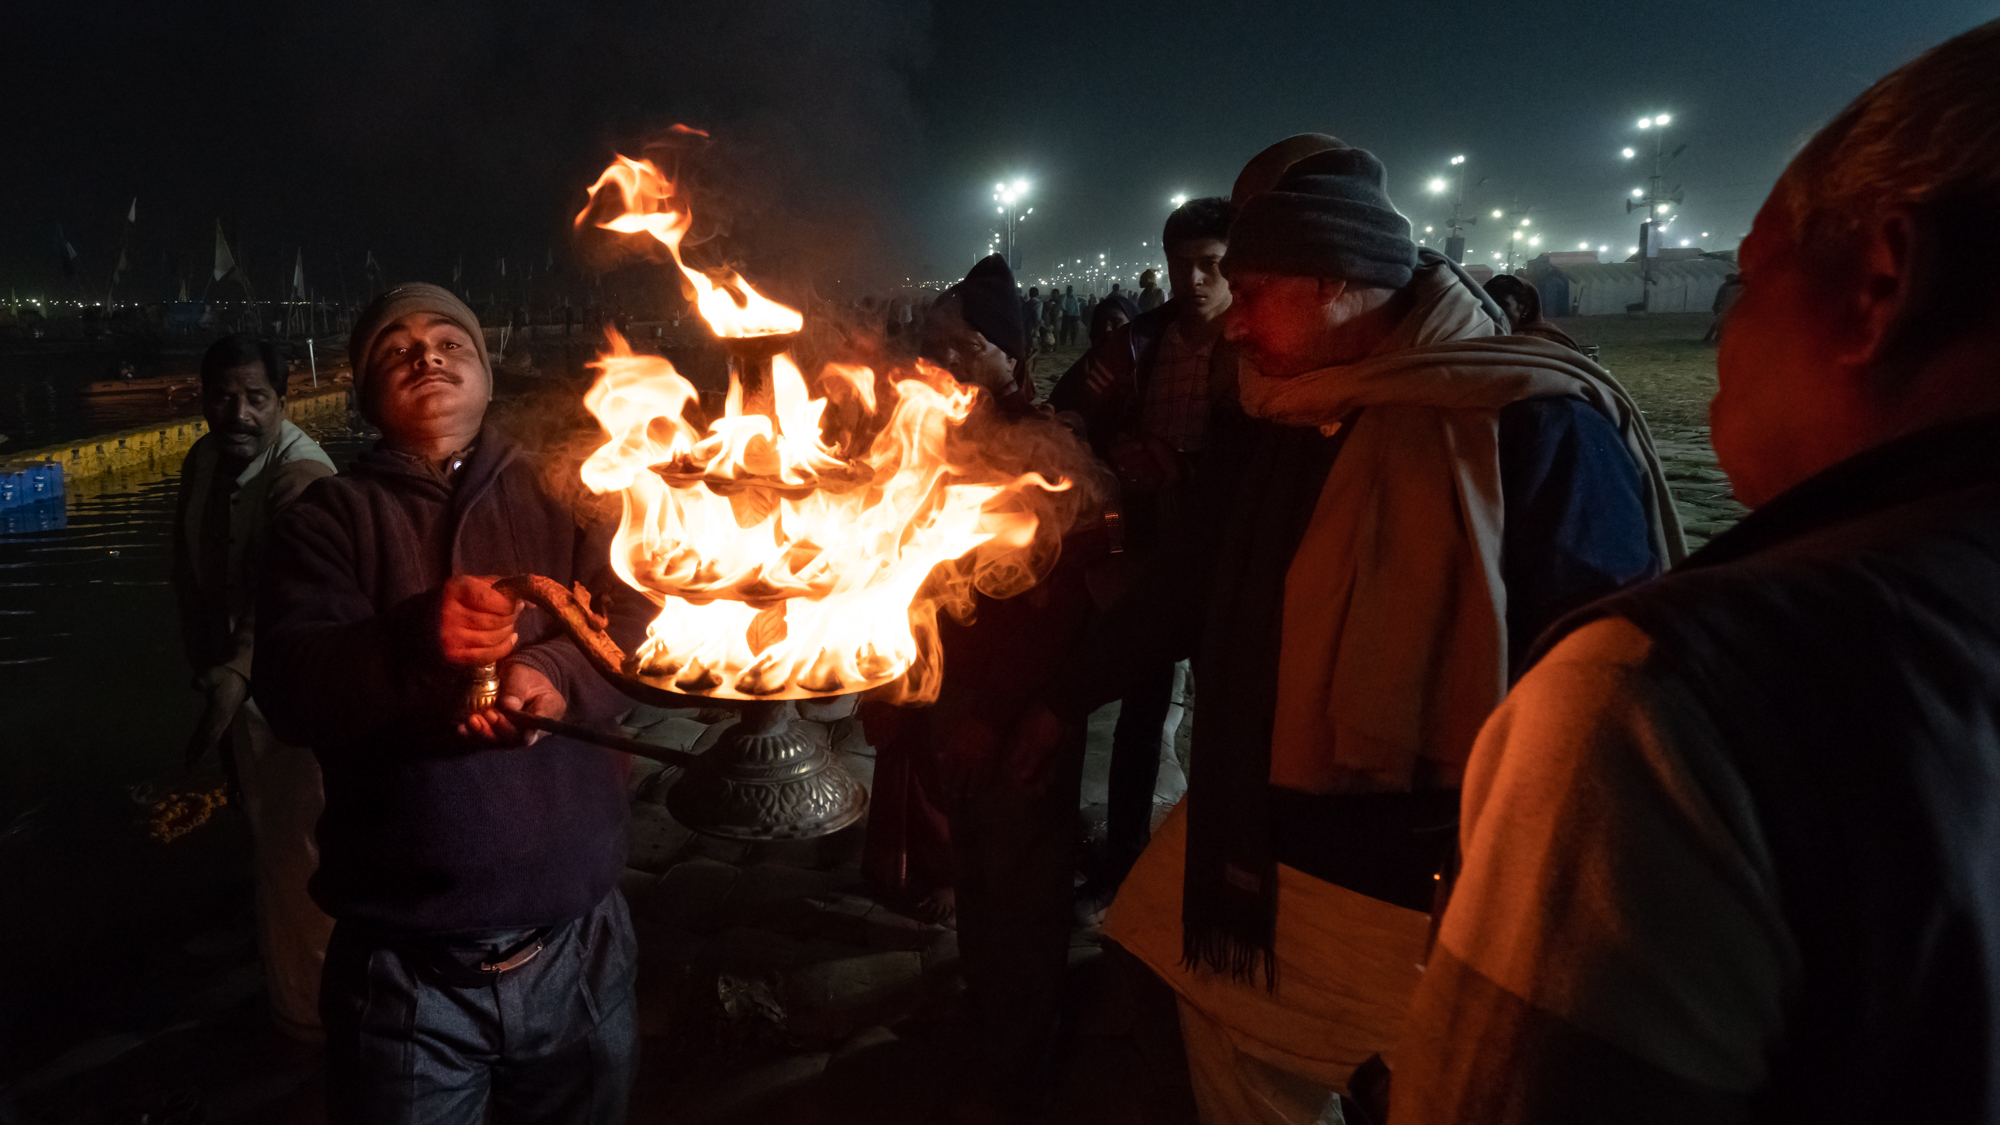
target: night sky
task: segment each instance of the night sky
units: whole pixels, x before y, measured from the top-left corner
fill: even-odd
[[[988,243],[994,180],[1029,179],[1035,212],[1023,229],[1028,281],[1060,259],[1146,260],[1172,194],[1225,194],[1241,163],[1266,143],[1296,131],[1330,131],[1383,157],[1393,197],[1420,230],[1449,212],[1424,186],[1462,152],[1474,179],[1471,260],[1491,260],[1493,208],[1525,209],[1546,250],[1610,244],[1621,259],[1637,233],[1621,202],[1644,177],[1618,150],[1641,141],[1639,116],[1671,112],[1670,145],[1688,145],[1668,175],[1688,196],[1670,236],[1730,250],[1795,146],[1869,83],[1926,47],[1999,13],[1991,3],[1950,0],[1447,4],[927,4],[912,0],[757,0],[704,4],[534,0],[292,5],[264,3],[20,4],[7,14],[0,61],[9,143],[0,182],[0,285],[24,295],[102,294],[124,238],[132,266],[117,295],[143,300],[206,284],[217,218],[266,296],[285,282],[302,247],[309,282],[323,293],[361,292],[363,255],[372,250],[388,278],[448,281],[459,260],[474,292],[523,284],[529,264],[543,284],[580,288],[605,248],[573,238],[568,221],[613,151],[634,151],[677,121],[711,130],[715,141],[688,159],[711,248],[787,285],[880,285],[959,274]],[[64,279],[60,232],[76,248],[75,282]],[[123,219],[136,194],[139,220],[128,236]]]

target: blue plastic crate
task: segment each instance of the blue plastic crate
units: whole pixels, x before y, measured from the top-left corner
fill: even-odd
[[[60,464],[53,462],[44,462],[9,471],[0,471],[0,510],[62,499],[64,485]]]

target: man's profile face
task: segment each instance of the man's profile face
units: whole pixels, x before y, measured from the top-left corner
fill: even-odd
[[[1522,300],[1517,294],[1510,292],[1505,292],[1496,299],[1496,303],[1508,317],[1510,324],[1518,327],[1523,321],[1525,310]]]
[[[1238,269],[1230,271],[1231,300],[1225,323],[1225,337],[1240,347],[1265,375],[1283,378],[1313,369],[1331,330],[1329,302],[1319,279]]]
[[[1183,303],[1187,312],[1206,320],[1220,315],[1230,306],[1231,298],[1229,282],[1222,274],[1221,263],[1227,249],[1226,241],[1211,238],[1186,240],[1167,247],[1168,268],[1172,299]]]
[[[202,385],[202,412],[210,430],[218,442],[224,461],[240,465],[246,464],[267,450],[278,436],[284,415],[284,400],[274,389],[262,362],[252,362],[220,372]]]
[[[938,304],[926,322],[921,350],[923,358],[949,371],[960,383],[981,387],[996,394],[1008,392],[1015,385],[1014,360],[966,321],[960,301],[954,297]]]
[[[368,391],[378,423],[389,433],[441,433],[477,427],[491,396],[491,383],[471,337],[454,320],[436,313],[417,312],[394,321],[376,338],[370,351]]]
[[[1827,296],[1807,272],[1794,245],[1789,192],[1782,179],[1740,249],[1742,291],[1724,324],[1718,356],[1719,390],[1711,406],[1712,443],[1739,499],[1754,508],[1821,466],[1820,446],[1844,428],[1836,412],[1845,399],[1835,356],[1844,332]]]

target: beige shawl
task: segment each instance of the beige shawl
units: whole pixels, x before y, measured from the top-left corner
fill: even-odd
[[[1271,783],[1316,794],[1458,785],[1475,735],[1507,689],[1506,595],[1501,568],[1503,508],[1498,445],[1498,411],[1516,401],[1547,395],[1579,396],[1615,424],[1639,470],[1655,556],[1664,570],[1686,554],[1678,517],[1642,414],[1607,371],[1570,349],[1531,337],[1499,337],[1471,291],[1446,267],[1421,270],[1412,284],[1418,302],[1385,344],[1361,362],[1277,380],[1243,368],[1239,396],[1248,414],[1284,424],[1337,429],[1340,419],[1365,406],[1322,488],[1314,513],[1288,571],[1271,765]]]

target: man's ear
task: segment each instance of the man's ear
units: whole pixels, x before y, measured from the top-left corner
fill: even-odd
[[[1345,279],[1317,278],[1319,300],[1323,304],[1330,304],[1339,300],[1344,295],[1348,288],[1348,283]]]
[[[1851,326],[1850,346],[1834,357],[1859,367],[1872,367],[1887,359],[1914,310],[1925,256],[1919,249],[1918,225],[1907,208],[1882,212],[1871,221],[1863,243],[1849,268],[1856,274],[1843,288],[1847,293],[1845,315]]]

